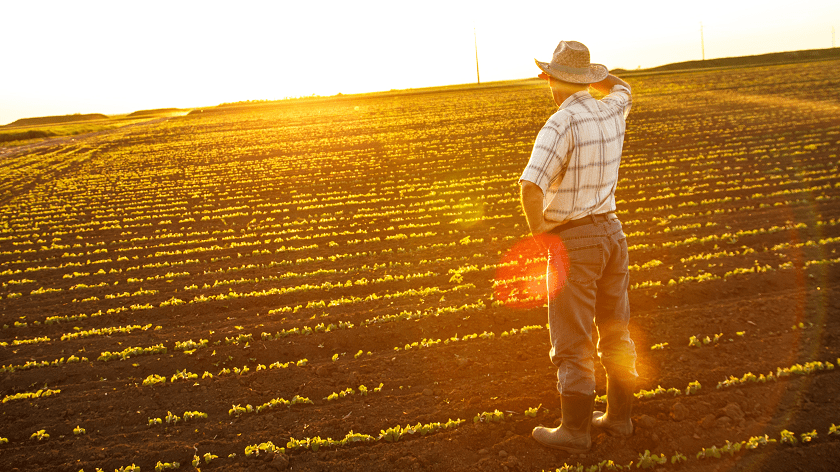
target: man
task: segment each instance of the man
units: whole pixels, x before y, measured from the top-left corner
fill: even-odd
[[[627,83],[609,73],[604,65],[590,63],[589,49],[577,41],[560,41],[550,63],[535,61],[542,71],[540,77],[548,80],[558,111],[552,115],[537,136],[529,162],[520,180],[522,206],[532,234],[547,250],[548,315],[551,344],[550,357],[557,370],[557,387],[561,397],[562,425],[556,428],[536,427],[531,434],[540,444],[574,453],[586,452],[591,448],[590,426],[594,425],[615,436],[630,436],[633,430],[630,412],[637,375],[635,367],[635,348],[628,331],[629,307],[627,294],[629,279],[627,245],[620,221],[615,215],[615,192],[625,130],[625,121],[631,106],[631,90]],[[607,413],[593,412],[595,391],[593,326],[599,331],[598,354],[607,374]],[[588,92],[589,85],[608,96],[595,100]]]

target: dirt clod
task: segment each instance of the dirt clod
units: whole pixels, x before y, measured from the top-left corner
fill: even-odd
[[[723,410],[725,415],[729,417],[736,422],[744,418],[744,414],[740,407],[737,403],[729,403]]]
[[[289,466],[290,461],[288,457],[284,454],[277,454],[272,461],[268,463],[269,467],[275,470],[286,470]]]
[[[679,402],[672,405],[670,414],[672,418],[676,421],[682,421],[688,417],[689,411],[687,407]]]
[[[653,428],[656,424],[656,420],[652,417],[648,415],[643,415],[638,418],[637,422],[638,426],[643,427],[641,428],[649,429]]]

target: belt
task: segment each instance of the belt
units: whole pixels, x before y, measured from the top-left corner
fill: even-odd
[[[549,233],[556,234],[569,229],[589,224],[596,224],[600,219],[603,223],[617,218],[614,212],[606,212],[608,213],[593,214],[577,219],[569,221],[552,229]]]

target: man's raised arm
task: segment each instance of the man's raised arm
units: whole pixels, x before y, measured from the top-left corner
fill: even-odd
[[[605,95],[609,94],[613,86],[617,85],[621,85],[625,87],[630,91],[630,85],[618,77],[611,74],[609,74],[606,78],[599,82],[590,84],[591,87]]]

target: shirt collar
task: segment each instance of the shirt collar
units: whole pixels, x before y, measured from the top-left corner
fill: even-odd
[[[582,90],[571,95],[561,104],[559,108],[561,110],[570,106],[575,102],[580,99],[585,99],[584,95],[590,96],[588,90]]]

